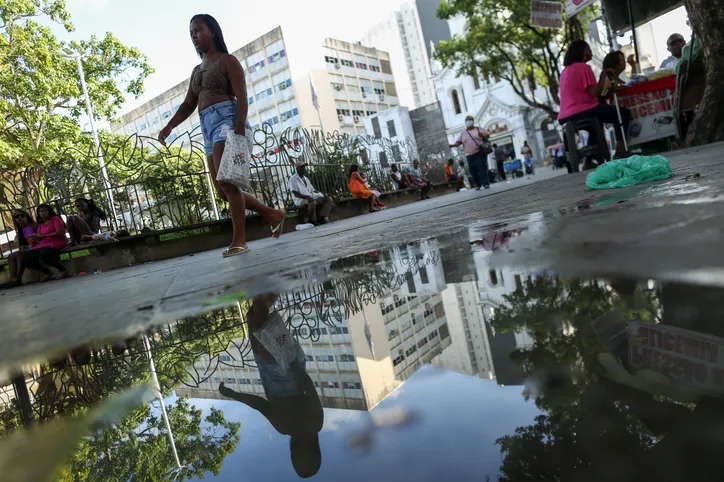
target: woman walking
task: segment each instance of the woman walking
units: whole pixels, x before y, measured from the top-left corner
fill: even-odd
[[[223,200],[228,201],[233,225],[233,235],[230,247],[222,253],[224,258],[246,253],[249,249],[245,241],[245,209],[259,213],[270,222],[274,239],[281,235],[285,212],[266,206],[249,193],[243,192],[236,185],[216,180],[217,173],[224,150],[226,138],[229,132],[244,136],[250,126],[247,121],[248,101],[244,71],[237,58],[229,54],[218,22],[211,15],[201,14],[193,17],[190,24],[191,39],[201,59],[201,64],[193,69],[188,92],[180,108],[158,135],[158,140],[163,145],[173,129],[184,121],[198,108],[208,167],[218,193]]]

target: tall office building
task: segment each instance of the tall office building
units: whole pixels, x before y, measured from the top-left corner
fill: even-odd
[[[447,23],[437,18],[436,13],[438,2],[427,0],[417,0],[401,5],[399,11],[394,12],[384,20],[371,29],[361,40],[361,44],[389,51],[393,72],[398,84],[401,105],[411,108],[424,106],[437,101],[435,86],[431,79],[430,57],[432,53],[431,45],[435,45],[441,40],[451,39]]]
[[[292,77],[281,27],[278,27],[232,53],[240,62],[245,71],[249,105],[248,121],[256,128],[267,122],[275,132],[300,125],[301,118],[292,82]],[[179,108],[184,99],[189,87],[189,78],[167,91],[124,115],[110,127],[112,132],[130,135],[136,133],[154,138]],[[171,142],[181,133],[197,129],[201,123],[196,110],[185,122],[178,126],[167,142]]]

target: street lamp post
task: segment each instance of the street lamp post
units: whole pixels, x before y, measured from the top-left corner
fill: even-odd
[[[94,122],[94,117],[91,103],[84,74],[84,70],[82,64],[82,55],[78,52],[66,49],[65,57],[71,59],[75,59],[77,62],[80,80],[85,100],[87,113],[89,120],[93,139],[101,170],[106,193],[113,216],[114,224],[114,228],[117,221],[117,217],[114,200],[102,150],[101,149],[98,134]]]

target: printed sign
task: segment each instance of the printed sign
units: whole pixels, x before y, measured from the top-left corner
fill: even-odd
[[[569,18],[574,16],[582,10],[596,1],[594,0],[565,0],[565,7],[566,13]]]
[[[674,383],[700,393],[721,394],[724,390],[724,339],[717,337],[666,325],[632,321],[629,325],[630,333],[634,337],[629,340],[629,364],[635,369],[647,368],[668,377]]]
[[[629,145],[635,145],[658,139],[675,136],[677,132],[673,108],[673,96],[675,92],[675,75],[649,82],[641,83],[628,88],[619,90],[618,99],[620,107],[626,107],[631,110],[633,119],[631,123],[629,134]]]
[[[562,9],[562,5],[560,2],[556,2],[537,0],[531,0],[531,26],[555,29],[559,29],[563,27]]]

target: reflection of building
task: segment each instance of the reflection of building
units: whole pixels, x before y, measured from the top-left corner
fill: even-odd
[[[320,322],[318,313],[334,311],[336,304],[344,302],[328,295],[322,303],[316,296],[295,305],[295,313],[305,313],[306,326],[297,326],[301,344],[306,356],[306,369],[314,382],[324,407],[356,409],[370,409],[393,391],[421,365],[429,362],[451,344],[444,305],[438,287],[445,284],[436,251],[417,254],[406,248],[392,250],[391,261],[400,278],[396,288],[389,291],[376,303],[364,304],[359,311],[340,321]],[[221,362],[213,375],[200,383],[197,389],[178,389],[177,394],[203,398],[220,398],[217,391],[218,384],[223,381],[236,391],[264,395],[257,368],[237,368],[225,365],[234,361],[231,354],[225,352],[218,355]],[[202,372],[210,365],[209,356],[204,354],[189,370]],[[286,300],[294,300],[294,294],[286,295]]]
[[[477,282],[472,281],[450,284],[442,294],[452,340],[451,348],[444,352],[435,359],[434,363],[449,369],[472,375],[477,375],[482,378],[493,378],[496,374],[491,356],[486,325],[480,305]]]

